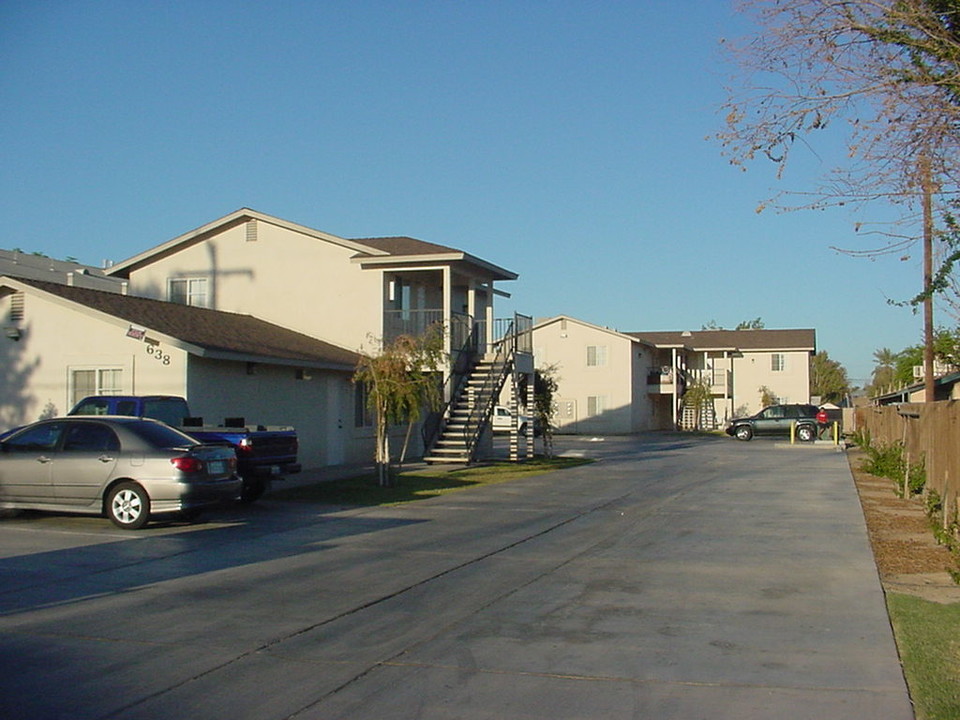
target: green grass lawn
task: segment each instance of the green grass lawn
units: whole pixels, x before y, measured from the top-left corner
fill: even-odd
[[[917,720],[960,720],[960,603],[942,604],[907,595],[891,593],[887,599],[888,608]]]
[[[329,504],[340,506],[370,506],[389,505],[414,501],[458,491],[466,488],[499,483],[582,465],[594,461],[581,458],[545,458],[539,457],[519,463],[504,462],[460,468],[455,470],[438,466],[406,471],[399,475],[394,487],[382,488],[378,486],[376,476],[372,474],[278,490],[270,493],[270,499],[284,501]]]

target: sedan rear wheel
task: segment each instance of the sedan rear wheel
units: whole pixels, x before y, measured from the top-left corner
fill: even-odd
[[[748,425],[740,425],[735,430],[735,437],[739,440],[744,441],[748,441],[752,439],[753,433],[752,428]]]
[[[134,530],[142,528],[148,522],[150,513],[150,499],[146,492],[140,485],[130,482],[123,482],[114,487],[108,496],[107,505],[107,514],[109,518],[117,527]]]

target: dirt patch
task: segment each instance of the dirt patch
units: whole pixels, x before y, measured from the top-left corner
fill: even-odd
[[[947,548],[937,543],[920,500],[899,498],[896,494],[891,480],[870,475],[859,469],[865,454],[861,451],[851,448],[848,452],[848,461],[859,495],[879,575],[885,591],[912,594],[932,601],[944,603],[960,602],[960,588],[949,575],[949,568],[957,569],[957,563]]]

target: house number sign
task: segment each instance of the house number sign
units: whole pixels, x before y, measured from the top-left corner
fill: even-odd
[[[148,343],[145,348],[146,353],[153,358],[164,365],[170,365],[171,359],[170,354],[164,353],[160,347]]]

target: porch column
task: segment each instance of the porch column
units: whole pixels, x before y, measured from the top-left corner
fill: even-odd
[[[519,462],[519,432],[518,421],[520,409],[519,402],[518,374],[515,368],[511,372],[510,378],[511,388],[510,386],[511,396],[509,409],[511,417],[511,425],[509,437],[509,462]]]
[[[677,349],[672,347],[671,352],[672,364],[674,376],[674,381],[672,385],[672,421],[673,425],[672,429],[677,429],[678,425],[679,386],[680,384],[680,369],[678,363]]]
[[[449,361],[452,356],[452,270],[450,266],[443,266],[442,271],[443,293],[442,309],[443,311],[443,321],[446,331],[444,334],[444,352]]]
[[[725,368],[724,373],[724,382],[725,386],[724,399],[724,411],[725,415],[724,420],[725,421],[733,417],[733,359],[732,354],[728,351],[724,351]]]
[[[476,279],[471,278],[468,285],[467,304],[467,311],[471,323],[475,323],[476,311]]]
[[[491,292],[487,300],[486,308],[485,346],[485,354],[490,352],[493,346],[495,328],[492,288],[491,282]]]

